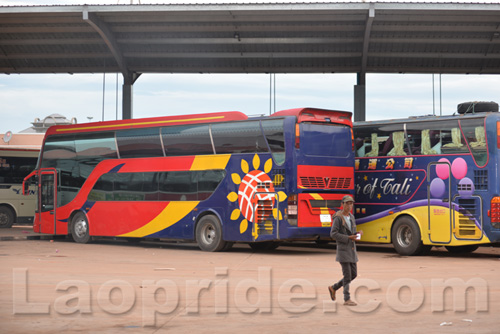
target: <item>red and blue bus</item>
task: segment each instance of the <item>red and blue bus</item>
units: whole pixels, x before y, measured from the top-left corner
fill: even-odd
[[[110,237],[195,240],[203,251],[218,251],[228,249],[235,242],[249,243],[254,249],[275,248],[283,240],[311,240],[328,239],[332,213],[339,209],[341,197],[354,192],[354,158],[351,113],[310,108],[283,110],[267,117],[249,117],[239,112],[228,112],[114,121],[52,127],[47,131],[36,170],[25,179],[25,187],[35,180],[38,187],[38,204],[34,222],[34,231],[55,235],[71,235],[76,242],[85,243],[96,237]]]
[[[480,244],[498,243],[500,239],[500,116],[496,102],[460,103],[457,116],[429,116],[377,121],[357,122],[354,126],[356,159],[355,164],[355,191],[357,224],[364,232],[361,241],[393,244],[397,252],[404,255],[424,254],[434,246],[444,246],[451,252],[470,252],[476,250]]]

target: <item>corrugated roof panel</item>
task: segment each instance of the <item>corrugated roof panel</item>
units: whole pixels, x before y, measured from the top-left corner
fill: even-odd
[[[366,59],[366,70],[372,72],[500,73],[499,59],[500,47],[500,4],[364,3],[347,3],[235,4],[183,5],[54,6],[0,7],[0,71],[6,73],[75,72],[102,72],[106,62],[106,71],[147,72],[314,72],[358,72],[362,70],[362,59]]]

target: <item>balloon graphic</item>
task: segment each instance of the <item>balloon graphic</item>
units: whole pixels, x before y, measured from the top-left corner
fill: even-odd
[[[464,159],[462,158],[457,158],[453,161],[451,169],[453,176],[457,179],[461,179],[465,177],[467,173],[467,165]]]
[[[445,194],[445,184],[443,180],[439,178],[434,178],[436,179],[433,179],[430,185],[430,192],[432,196],[433,197],[442,199],[444,194]]]
[[[449,166],[448,164],[450,164],[449,160],[445,158],[442,158],[437,161],[439,162],[446,162],[447,164],[440,164],[436,165],[436,172],[438,177],[443,180],[449,178]]]

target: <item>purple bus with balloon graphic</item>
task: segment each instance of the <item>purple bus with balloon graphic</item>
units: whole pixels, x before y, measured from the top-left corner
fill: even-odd
[[[458,115],[444,116],[427,116],[355,123],[354,130],[356,158],[355,163],[355,212],[357,223],[364,232],[361,241],[393,244],[397,252],[403,255],[414,255],[425,254],[434,246],[443,246],[451,252],[472,252],[483,244],[499,243],[500,239],[500,115],[497,104],[493,102],[469,102],[458,105]]]

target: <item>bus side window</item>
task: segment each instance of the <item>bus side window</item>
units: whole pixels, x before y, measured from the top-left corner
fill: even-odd
[[[164,145],[165,153],[166,156],[206,155],[214,153],[210,138],[209,127],[208,125],[200,124],[202,125],[194,124],[192,125],[188,125],[165,127],[161,129],[161,134]]]
[[[484,119],[465,119],[460,121],[461,129],[466,141],[468,145],[463,147],[464,152],[468,148],[472,154],[475,161],[478,166],[484,166],[488,160],[486,136],[484,125]]]
[[[366,145],[363,138],[359,137],[358,136],[355,140],[355,148],[356,156],[359,157],[364,157],[365,155],[365,151]]]
[[[475,137],[476,141],[472,142],[470,142],[470,146],[473,148],[481,148],[486,147],[486,144],[485,131],[483,126],[478,126],[480,127],[475,127]]]
[[[441,150],[442,143],[441,136],[441,131],[439,130],[430,130],[429,134],[430,138],[430,141],[431,149],[435,151],[437,155],[442,153]]]
[[[216,154],[247,153],[253,153],[268,152],[267,144],[261,130],[259,121],[246,121],[248,122],[230,123],[216,123],[211,126],[211,131],[215,147]]]
[[[421,154],[426,155],[432,155],[437,154],[437,151],[432,148],[431,149],[431,144],[430,129],[423,129],[421,133],[422,137],[421,146]]]
[[[407,155],[407,154],[404,150],[405,139],[403,131],[400,131],[392,133],[393,147],[387,154],[389,156],[400,156]]]
[[[371,157],[378,156],[379,154],[379,146],[377,133],[371,133],[371,151],[365,154],[366,157]]]
[[[449,143],[442,145],[443,148],[460,148],[464,146],[461,141],[461,133],[459,128],[452,128],[451,131],[451,143],[447,142]]]

